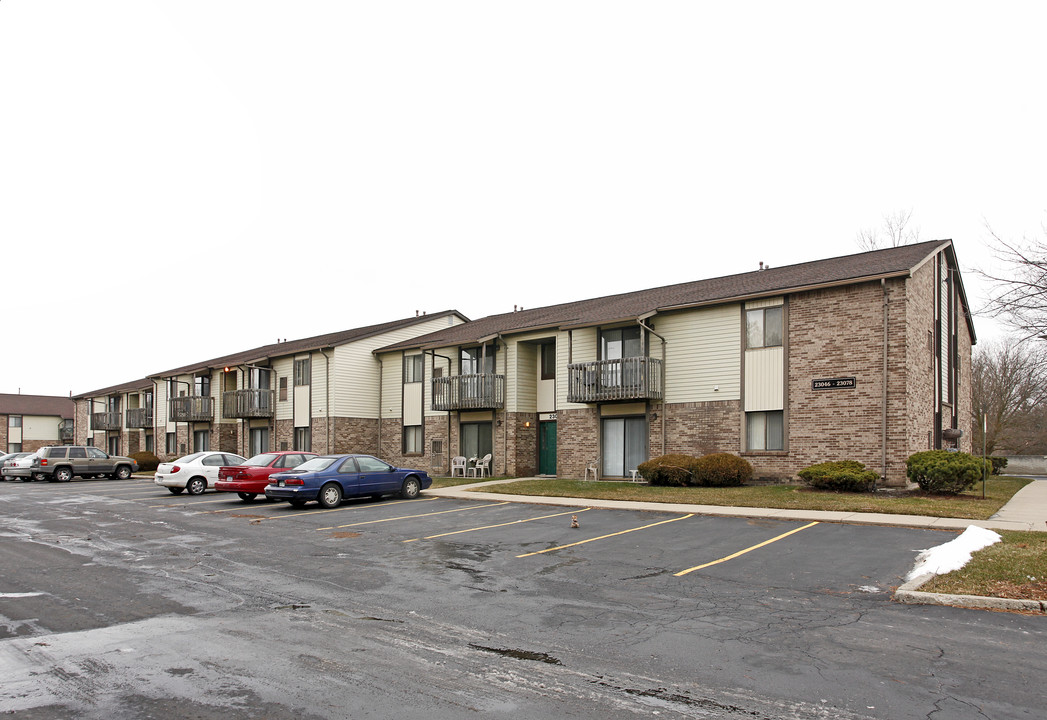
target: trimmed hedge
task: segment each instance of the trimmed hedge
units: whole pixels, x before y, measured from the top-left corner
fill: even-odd
[[[906,461],[908,478],[926,492],[942,494],[957,494],[973,487],[976,482],[982,479],[987,469],[991,470],[990,463],[967,453],[933,450],[913,454]]]
[[[753,471],[752,465],[745,459],[729,453],[719,453],[702,456],[696,460],[694,468],[695,479],[698,485],[720,487],[741,485],[751,479]]]
[[[815,489],[837,492],[869,492],[874,489],[879,476],[876,472],[866,469],[865,465],[857,461],[828,461],[801,469],[797,474],[810,486]]]
[[[1008,463],[1008,459],[1006,457],[998,456],[992,456],[987,459],[992,465],[991,475],[1000,475]]]
[[[159,458],[154,453],[143,451],[129,455],[138,463],[139,472],[155,472],[160,462]]]
[[[637,468],[640,474],[651,486],[670,486],[681,487],[695,484],[694,477],[694,464],[696,459],[691,456],[680,454],[668,454],[650,460],[640,464]]]

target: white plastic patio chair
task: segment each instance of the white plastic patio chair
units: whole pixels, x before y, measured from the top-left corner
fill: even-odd
[[[459,475],[462,477],[466,477],[467,459],[463,456],[457,456],[452,458],[451,463],[451,478]]]

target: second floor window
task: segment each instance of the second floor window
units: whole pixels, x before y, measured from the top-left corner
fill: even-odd
[[[311,381],[310,378],[310,358],[299,359],[294,361],[294,386],[300,386],[309,385]]]
[[[746,345],[748,349],[782,346],[783,342],[783,323],[782,306],[770,307],[750,310],[746,311]]]
[[[412,355],[403,357],[403,383],[421,382],[423,379],[424,366],[423,355]]]
[[[249,372],[249,387],[253,389],[270,389],[271,385],[271,370],[267,368],[251,368]]]
[[[210,396],[210,375],[205,375],[203,376],[196,376],[194,379],[194,395],[201,397],[205,397]]]
[[[488,346],[484,354],[484,348],[478,347],[461,349],[460,360],[460,375],[485,374],[494,374],[496,365],[495,360],[495,348]]]
[[[638,357],[644,355],[643,346],[641,339],[641,330],[639,326],[627,327],[601,331],[600,336],[600,360],[612,360],[633,357]]]

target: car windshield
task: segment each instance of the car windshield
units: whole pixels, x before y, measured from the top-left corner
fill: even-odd
[[[251,466],[269,466],[278,455],[271,453],[264,453],[263,454],[255,455],[241,464]]]
[[[315,472],[323,470],[327,468],[338,459],[337,458],[325,457],[317,457],[311,459],[293,469],[297,472]]]
[[[178,458],[175,462],[182,463],[188,463],[204,455],[202,452],[198,452]]]

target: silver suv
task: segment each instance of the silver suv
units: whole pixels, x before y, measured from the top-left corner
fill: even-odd
[[[36,451],[36,457],[30,469],[33,479],[55,482],[68,482],[75,476],[88,477],[107,477],[125,480],[138,470],[137,462],[129,457],[112,456],[93,446],[45,446]]]

